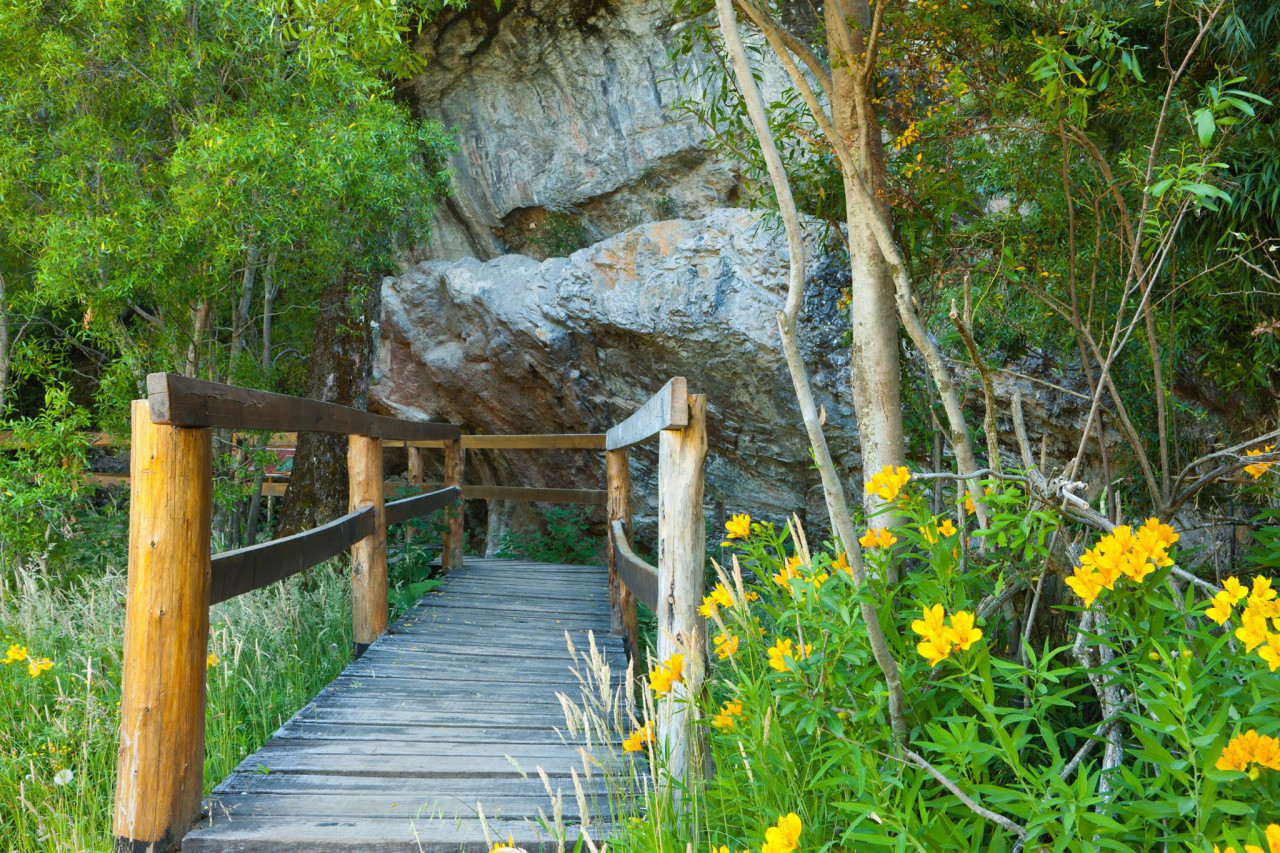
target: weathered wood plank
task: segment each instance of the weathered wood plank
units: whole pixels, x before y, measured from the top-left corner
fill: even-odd
[[[456,503],[461,495],[457,488],[451,487],[390,502],[385,504],[386,522],[388,526],[415,519]]]
[[[687,383],[683,377],[673,377],[626,420],[610,429],[606,435],[606,450],[619,450],[642,442],[665,430],[681,429],[688,424]]]
[[[165,373],[154,373],[147,376],[148,400],[153,423],[173,426],[271,430],[276,431],[318,431],[396,440],[455,439],[461,434],[457,425],[404,421],[330,403],[243,388]]]
[[[358,509],[320,527],[246,548],[223,552],[212,557],[210,603],[215,604],[284,579],[314,566],[337,555],[372,533],[376,520],[372,506]]]
[[[629,543],[625,528],[620,520],[612,523],[611,528],[616,570],[620,579],[625,585],[635,599],[643,603],[652,610],[656,610],[658,597],[658,570],[635,554]]]
[[[467,449],[526,450],[560,449],[565,450],[605,450],[606,435],[585,433],[583,434],[520,434],[498,435],[461,435],[462,446]],[[408,441],[407,446],[413,448],[444,448],[444,441]]]
[[[607,495],[603,489],[573,489],[507,486],[499,485],[469,485],[462,485],[463,494],[467,499],[488,500],[511,500],[516,501],[595,505],[605,505]]]

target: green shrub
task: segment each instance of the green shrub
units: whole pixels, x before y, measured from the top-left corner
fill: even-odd
[[[584,508],[571,506],[551,506],[540,511],[546,531],[505,532],[499,539],[496,556],[540,562],[584,565],[599,564],[605,543],[603,538],[588,535],[590,524],[590,512]]]

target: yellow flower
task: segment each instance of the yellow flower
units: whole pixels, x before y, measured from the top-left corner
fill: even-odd
[[[957,611],[951,618],[950,622],[951,638],[955,646],[962,650],[967,650],[976,642],[982,638],[983,632],[974,626],[975,618],[974,614],[964,611]]]
[[[798,848],[802,827],[801,819],[793,812],[779,818],[775,826],[768,828],[765,835],[766,839],[763,849],[763,853],[790,853]]]
[[[8,649],[7,653],[3,661],[4,664],[19,662],[26,659],[28,655],[27,647],[11,644]]]
[[[513,836],[509,836],[506,842],[499,841],[491,848],[490,853],[515,853],[519,848],[515,847]]]
[[[704,597],[703,602],[698,611],[703,617],[710,618],[718,612],[718,608],[723,607],[727,608],[732,607],[733,603],[732,595],[723,583],[717,583],[709,595]]]
[[[1268,853],[1280,853],[1280,825],[1276,824],[1269,824],[1265,831],[1265,838],[1268,844],[1269,849]]]
[[[891,501],[897,496],[901,489],[910,479],[910,471],[904,467],[885,466],[866,483],[865,487],[866,493],[874,493],[884,501]]]
[[[788,560],[788,563],[778,572],[772,575],[771,579],[780,586],[790,590],[790,584],[791,580],[800,578],[794,570],[792,560]]]
[[[727,659],[737,652],[739,645],[739,637],[736,635],[723,633],[716,636],[715,641],[715,650],[717,654],[722,660]]]
[[[1280,740],[1274,737],[1259,735],[1256,730],[1249,730],[1243,734],[1232,738],[1224,749],[1214,766],[1220,770],[1235,770],[1247,773],[1251,779],[1256,779],[1262,768],[1276,770],[1280,770]]]
[[[747,514],[734,514],[725,525],[728,539],[748,539],[751,531],[751,517]]]
[[[971,493],[966,489],[965,494],[964,505],[967,512],[973,515],[976,511],[976,507],[972,499]],[[992,494],[992,489],[989,487],[984,487],[984,495],[988,495]]]
[[[48,659],[31,657],[27,659],[29,675],[33,678],[39,677],[40,673],[53,667],[53,662]]]
[[[945,609],[940,603],[931,607],[924,607],[922,611],[923,619],[913,621],[911,627],[914,632],[928,638],[945,636]]]
[[[623,747],[625,752],[638,752],[643,750],[646,743],[652,743],[653,737],[652,722],[647,722],[644,726],[636,730],[623,741]]]
[[[1272,588],[1270,579],[1262,576],[1258,576],[1253,579],[1252,585],[1252,589],[1249,595],[1249,602],[1250,606],[1261,606],[1277,598],[1277,594],[1276,590]]]
[[[1205,615],[1219,625],[1223,625],[1232,616],[1233,610],[1232,594],[1225,590],[1217,593],[1214,597],[1212,605],[1207,609]]]
[[[866,549],[887,548],[899,541],[888,528],[874,528],[867,531],[863,536],[859,538],[859,543]]]
[[[1235,636],[1246,645],[1246,652],[1251,652],[1260,645],[1267,642],[1269,633],[1267,627],[1266,618],[1251,607],[1242,614],[1240,627],[1236,629]]]
[[[652,668],[649,673],[650,685],[656,695],[661,696],[667,694],[674,684],[682,682],[683,678],[683,654],[675,653],[667,661]]]
[[[1233,604],[1238,603],[1249,595],[1249,590],[1239,581],[1237,577],[1232,576],[1223,581],[1223,587],[1224,591],[1230,594]]]
[[[832,565],[834,569],[841,571],[852,576],[852,571],[845,552],[841,552],[833,562]]]
[[[1275,672],[1280,666],[1280,633],[1268,633],[1265,644],[1260,648],[1258,652],[1260,658],[1267,663],[1271,672]]]
[[[712,723],[713,727],[723,730],[733,729],[735,722],[734,718],[742,714],[742,702],[726,701],[722,706],[719,712],[713,716]]]
[[[786,672],[791,668],[787,659],[800,660],[805,657],[803,647],[793,650],[793,645],[791,639],[779,639],[767,650],[769,666],[778,672]]]
[[[939,532],[945,537],[950,537],[956,533],[956,528],[950,519],[945,519],[939,526]]]
[[[1244,470],[1255,480],[1259,479],[1276,463],[1272,462],[1267,462],[1263,463],[1256,463],[1245,466]],[[1246,451],[1246,457],[1253,457],[1272,452],[1275,448],[1275,444],[1266,446],[1260,450],[1254,450]]]
[[[217,667],[220,662],[220,659],[216,653],[210,653],[207,658],[207,668],[212,668]]]

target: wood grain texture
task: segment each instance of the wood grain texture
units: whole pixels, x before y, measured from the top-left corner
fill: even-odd
[[[635,638],[625,631],[626,620],[623,609],[628,605],[634,611],[634,601],[630,593],[618,576],[616,549],[614,545],[614,522],[621,522],[624,532],[631,519],[631,490],[628,449],[606,451],[606,470],[607,514],[609,545],[607,556],[609,575],[610,598],[614,621],[615,631],[624,631],[630,650],[634,648],[633,642]]]
[[[564,566],[469,557],[386,633],[214,790],[200,823],[183,839],[183,850],[213,853],[272,851],[489,851],[499,831],[530,851],[552,851],[556,846],[531,828],[540,808],[550,814],[552,804],[536,772],[540,766],[563,799],[572,844],[580,818],[569,771],[576,768],[591,803],[609,817],[601,773],[585,781],[581,739],[561,737],[565,719],[555,692],[578,695],[565,633],[583,650],[592,637],[620,683],[627,665],[620,637],[609,631],[608,573],[604,567]],[[486,839],[476,815],[481,808],[495,834]],[[596,745],[598,761],[612,759]],[[590,831],[597,843],[608,833]]]
[[[352,511],[371,506],[374,512],[374,529],[369,535],[354,544],[351,549],[352,615],[354,652],[357,657],[386,630],[388,615],[388,584],[386,550],[386,520],[383,489],[383,457],[381,440],[352,434],[348,440],[349,507]]]
[[[579,504],[605,506],[606,502],[606,491],[598,489],[570,489],[490,485],[463,485],[462,490],[465,499],[498,500],[507,500],[569,504]]]
[[[406,479],[412,489],[422,492],[425,476],[425,462],[422,447],[407,447],[407,462]],[[418,532],[418,526],[412,523],[406,524],[404,533],[406,543],[411,542],[416,536]],[[389,524],[397,523],[389,520]]]
[[[177,426],[284,431],[311,431],[360,435],[395,440],[454,439],[461,433],[456,425],[404,421],[330,403],[226,385],[164,373],[154,373],[147,377],[148,399],[153,423]]]
[[[117,849],[167,851],[199,816],[204,752],[206,663],[209,616],[212,452],[210,430],[177,428],[152,424],[146,400],[132,403],[131,493],[128,577],[122,672],[121,724],[113,828]]]
[[[216,604],[299,573],[339,554],[375,532],[376,516],[373,506],[364,506],[317,528],[250,547],[220,553],[212,557],[210,603]]]
[[[622,584],[632,597],[634,610],[634,601],[639,601],[657,613],[659,598],[659,570],[636,555],[628,541],[626,531],[621,522],[616,520],[611,527],[611,536],[618,574]]]
[[[457,505],[446,514],[446,527],[443,537],[442,568],[446,573],[462,564],[464,527],[464,501],[459,501]],[[446,487],[462,488],[464,474],[465,452],[459,439],[446,441],[443,473]]]
[[[561,434],[461,435],[463,449],[527,450],[558,449],[605,450],[606,437],[603,433]],[[446,442],[442,440],[407,441],[407,446],[411,448],[443,448]]]
[[[688,397],[686,380],[682,377],[673,377],[634,413],[622,423],[611,428],[606,435],[606,450],[619,450],[642,442],[666,430],[680,429],[687,425],[689,417],[687,403]]]
[[[697,735],[690,723],[687,710],[689,697],[698,697],[705,672],[705,622],[697,611],[703,592],[705,549],[705,521],[703,513],[703,468],[707,447],[705,416],[705,396],[692,394],[688,399],[689,423],[683,430],[662,432],[659,442],[659,544],[657,620],[657,657],[664,661],[677,652],[684,656],[684,682],[672,690],[671,698],[658,704],[658,735],[665,742],[671,775],[679,780],[693,767]]]

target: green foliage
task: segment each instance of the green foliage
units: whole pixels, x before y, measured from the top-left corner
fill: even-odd
[[[605,543],[603,538],[588,535],[590,524],[590,511],[574,506],[550,506],[539,510],[546,531],[507,532],[499,538],[496,556],[541,562],[586,565],[599,564]]]
[[[433,576],[432,561],[439,556],[445,525],[442,512],[414,522],[415,532],[412,538],[408,536],[409,526],[404,524],[392,526],[387,531],[388,546],[389,618],[393,621],[416,604],[421,597],[438,586],[443,579]]]
[[[1051,577],[1043,590],[1045,617],[1033,630],[1010,622],[1005,608],[990,606],[1009,583],[1027,591],[1045,570],[1057,519],[1033,508],[1018,487],[993,482],[986,500],[994,520],[981,545],[965,532],[962,513],[933,516],[922,491],[909,486],[888,509],[896,542],[864,551],[873,578],[859,588],[831,545],[810,554],[802,538],[767,523],[754,523],[749,538],[736,540],[741,575],[726,576],[707,598],[716,650],[703,698],[646,698],[638,723],[655,718],[662,703],[693,701],[715,773],[682,790],[687,818],[670,819],[675,804],[646,780],[663,775],[661,740],[631,761],[632,784],[648,791],[644,814],[622,802],[618,846],[629,850],[758,849],[779,817],[794,813],[802,820],[801,849],[955,851],[1074,851],[1171,849],[1209,851],[1217,844],[1257,843],[1267,824],[1280,822],[1280,754],[1257,775],[1217,766],[1230,739],[1249,731],[1279,735],[1280,676],[1205,616],[1203,599],[1194,586],[1176,587],[1158,558],[1142,582],[1123,580],[1102,593],[1078,635],[1073,617],[1085,610]],[[864,601],[876,609],[902,677],[910,734],[895,744],[889,728],[887,692],[859,610]],[[946,650],[934,666],[925,643],[939,634]],[[939,607],[950,627],[929,628],[930,608]],[[1116,725],[1118,753],[1106,749],[1110,725]],[[1105,692],[1117,703],[1105,715],[1098,697]],[[965,627],[975,613],[981,636]],[[1009,826],[1026,829],[1025,847]]]

